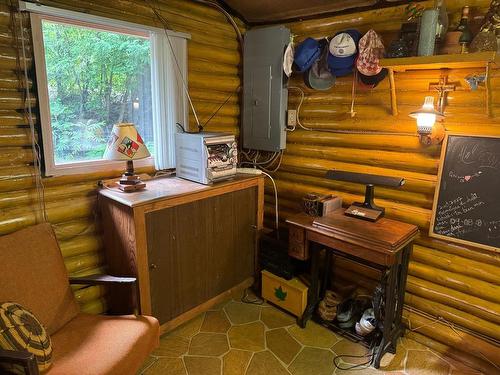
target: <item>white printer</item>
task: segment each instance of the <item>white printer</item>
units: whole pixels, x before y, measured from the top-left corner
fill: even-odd
[[[236,173],[237,163],[237,145],[234,135],[227,133],[206,132],[194,133],[189,133],[185,132],[176,134],[175,145],[176,169],[176,175],[179,177],[204,184],[208,184],[233,177]]]

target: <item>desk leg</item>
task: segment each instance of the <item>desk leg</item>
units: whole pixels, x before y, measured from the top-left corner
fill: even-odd
[[[309,249],[311,257],[311,284],[308,291],[308,302],[303,314],[297,321],[298,325],[302,328],[305,328],[307,322],[312,316],[315,310],[316,306],[319,301],[319,258],[321,246],[313,242],[309,242]]]
[[[398,263],[390,267],[387,279],[383,281],[384,297],[385,304],[383,312],[384,312],[384,319],[382,337],[380,344],[375,351],[374,366],[377,370],[379,368],[381,359],[387,351],[392,351],[393,341],[393,326],[395,314],[396,302],[396,291],[397,285]]]
[[[413,249],[413,244],[408,244],[401,252],[401,261],[399,265],[398,273],[397,288],[397,308],[394,317],[394,333],[392,339],[392,344],[390,350],[396,352],[396,347],[398,343],[398,338],[404,336],[405,327],[401,322],[403,315],[403,308],[406,289],[406,282],[408,275],[408,264],[410,260],[411,253]]]
[[[330,269],[331,271],[332,256],[332,252],[327,249],[325,253],[325,257],[324,270],[322,277],[321,285],[320,287],[319,300],[323,299],[325,296],[328,284],[329,284],[329,279],[331,278],[331,274]]]
[[[401,263],[399,268],[398,293],[398,305],[395,317],[395,325],[396,329],[400,329],[402,336],[405,330],[401,327],[402,317],[402,313],[404,302],[404,297],[406,289],[407,276],[408,272],[408,266],[413,246],[410,242],[402,251],[402,258]]]

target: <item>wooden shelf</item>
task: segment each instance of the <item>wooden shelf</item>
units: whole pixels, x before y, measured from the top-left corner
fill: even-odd
[[[398,114],[396,94],[396,89],[394,72],[404,72],[412,70],[454,69],[484,69],[486,74],[486,79],[485,83],[486,91],[486,114],[491,118],[492,116],[490,70],[493,64],[500,66],[500,56],[494,51],[489,52],[481,52],[465,54],[453,54],[429,56],[423,56],[383,59],[379,62],[380,66],[387,68],[389,72],[389,76],[391,92],[391,103],[392,113],[394,116]]]
[[[483,52],[464,54],[453,54],[429,56],[422,56],[398,58],[388,58],[380,60],[380,66],[388,68],[396,72],[403,72],[409,70],[441,69],[474,68],[486,68],[487,65],[491,63],[500,64],[500,58],[495,51],[490,52]]]

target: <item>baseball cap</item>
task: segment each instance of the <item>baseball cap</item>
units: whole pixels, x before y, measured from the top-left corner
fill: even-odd
[[[355,62],[357,50],[357,45],[361,35],[358,30],[351,29],[339,32],[331,39],[329,46],[328,65],[333,75],[339,77],[347,75],[351,73]]]
[[[318,41],[312,38],[306,38],[295,50],[294,62],[300,72],[303,72],[310,68],[315,61],[320,55],[321,51]]]
[[[352,35],[347,32],[342,32],[335,35],[330,42],[329,49],[330,53],[334,56],[339,57],[353,56],[357,51],[357,42]]]
[[[383,57],[385,53],[385,49],[381,37],[371,28],[359,41],[358,49],[359,49],[358,57],[356,63],[356,67],[360,73],[366,76],[373,76],[379,74],[382,68],[379,64],[379,59]]]
[[[377,86],[387,75],[388,74],[388,70],[386,68],[382,68],[378,74],[372,75],[371,76],[365,75],[360,72],[358,72],[358,79],[365,85],[370,86],[373,88]]]
[[[321,52],[319,59],[318,58],[304,75],[304,81],[307,86],[312,89],[319,90],[327,90],[334,86],[335,82],[335,77],[330,71],[328,67],[328,58],[329,52],[327,39],[323,39],[319,41]]]

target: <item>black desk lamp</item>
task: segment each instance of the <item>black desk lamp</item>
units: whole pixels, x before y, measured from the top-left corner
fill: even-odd
[[[385,208],[375,205],[374,200],[374,185],[380,186],[397,187],[403,186],[405,182],[404,178],[399,178],[382,176],[370,174],[352,172],[333,170],[326,172],[326,178],[340,181],[366,184],[365,197],[364,202],[355,202],[345,211],[345,215],[351,216],[370,221],[376,221],[385,214]]]

